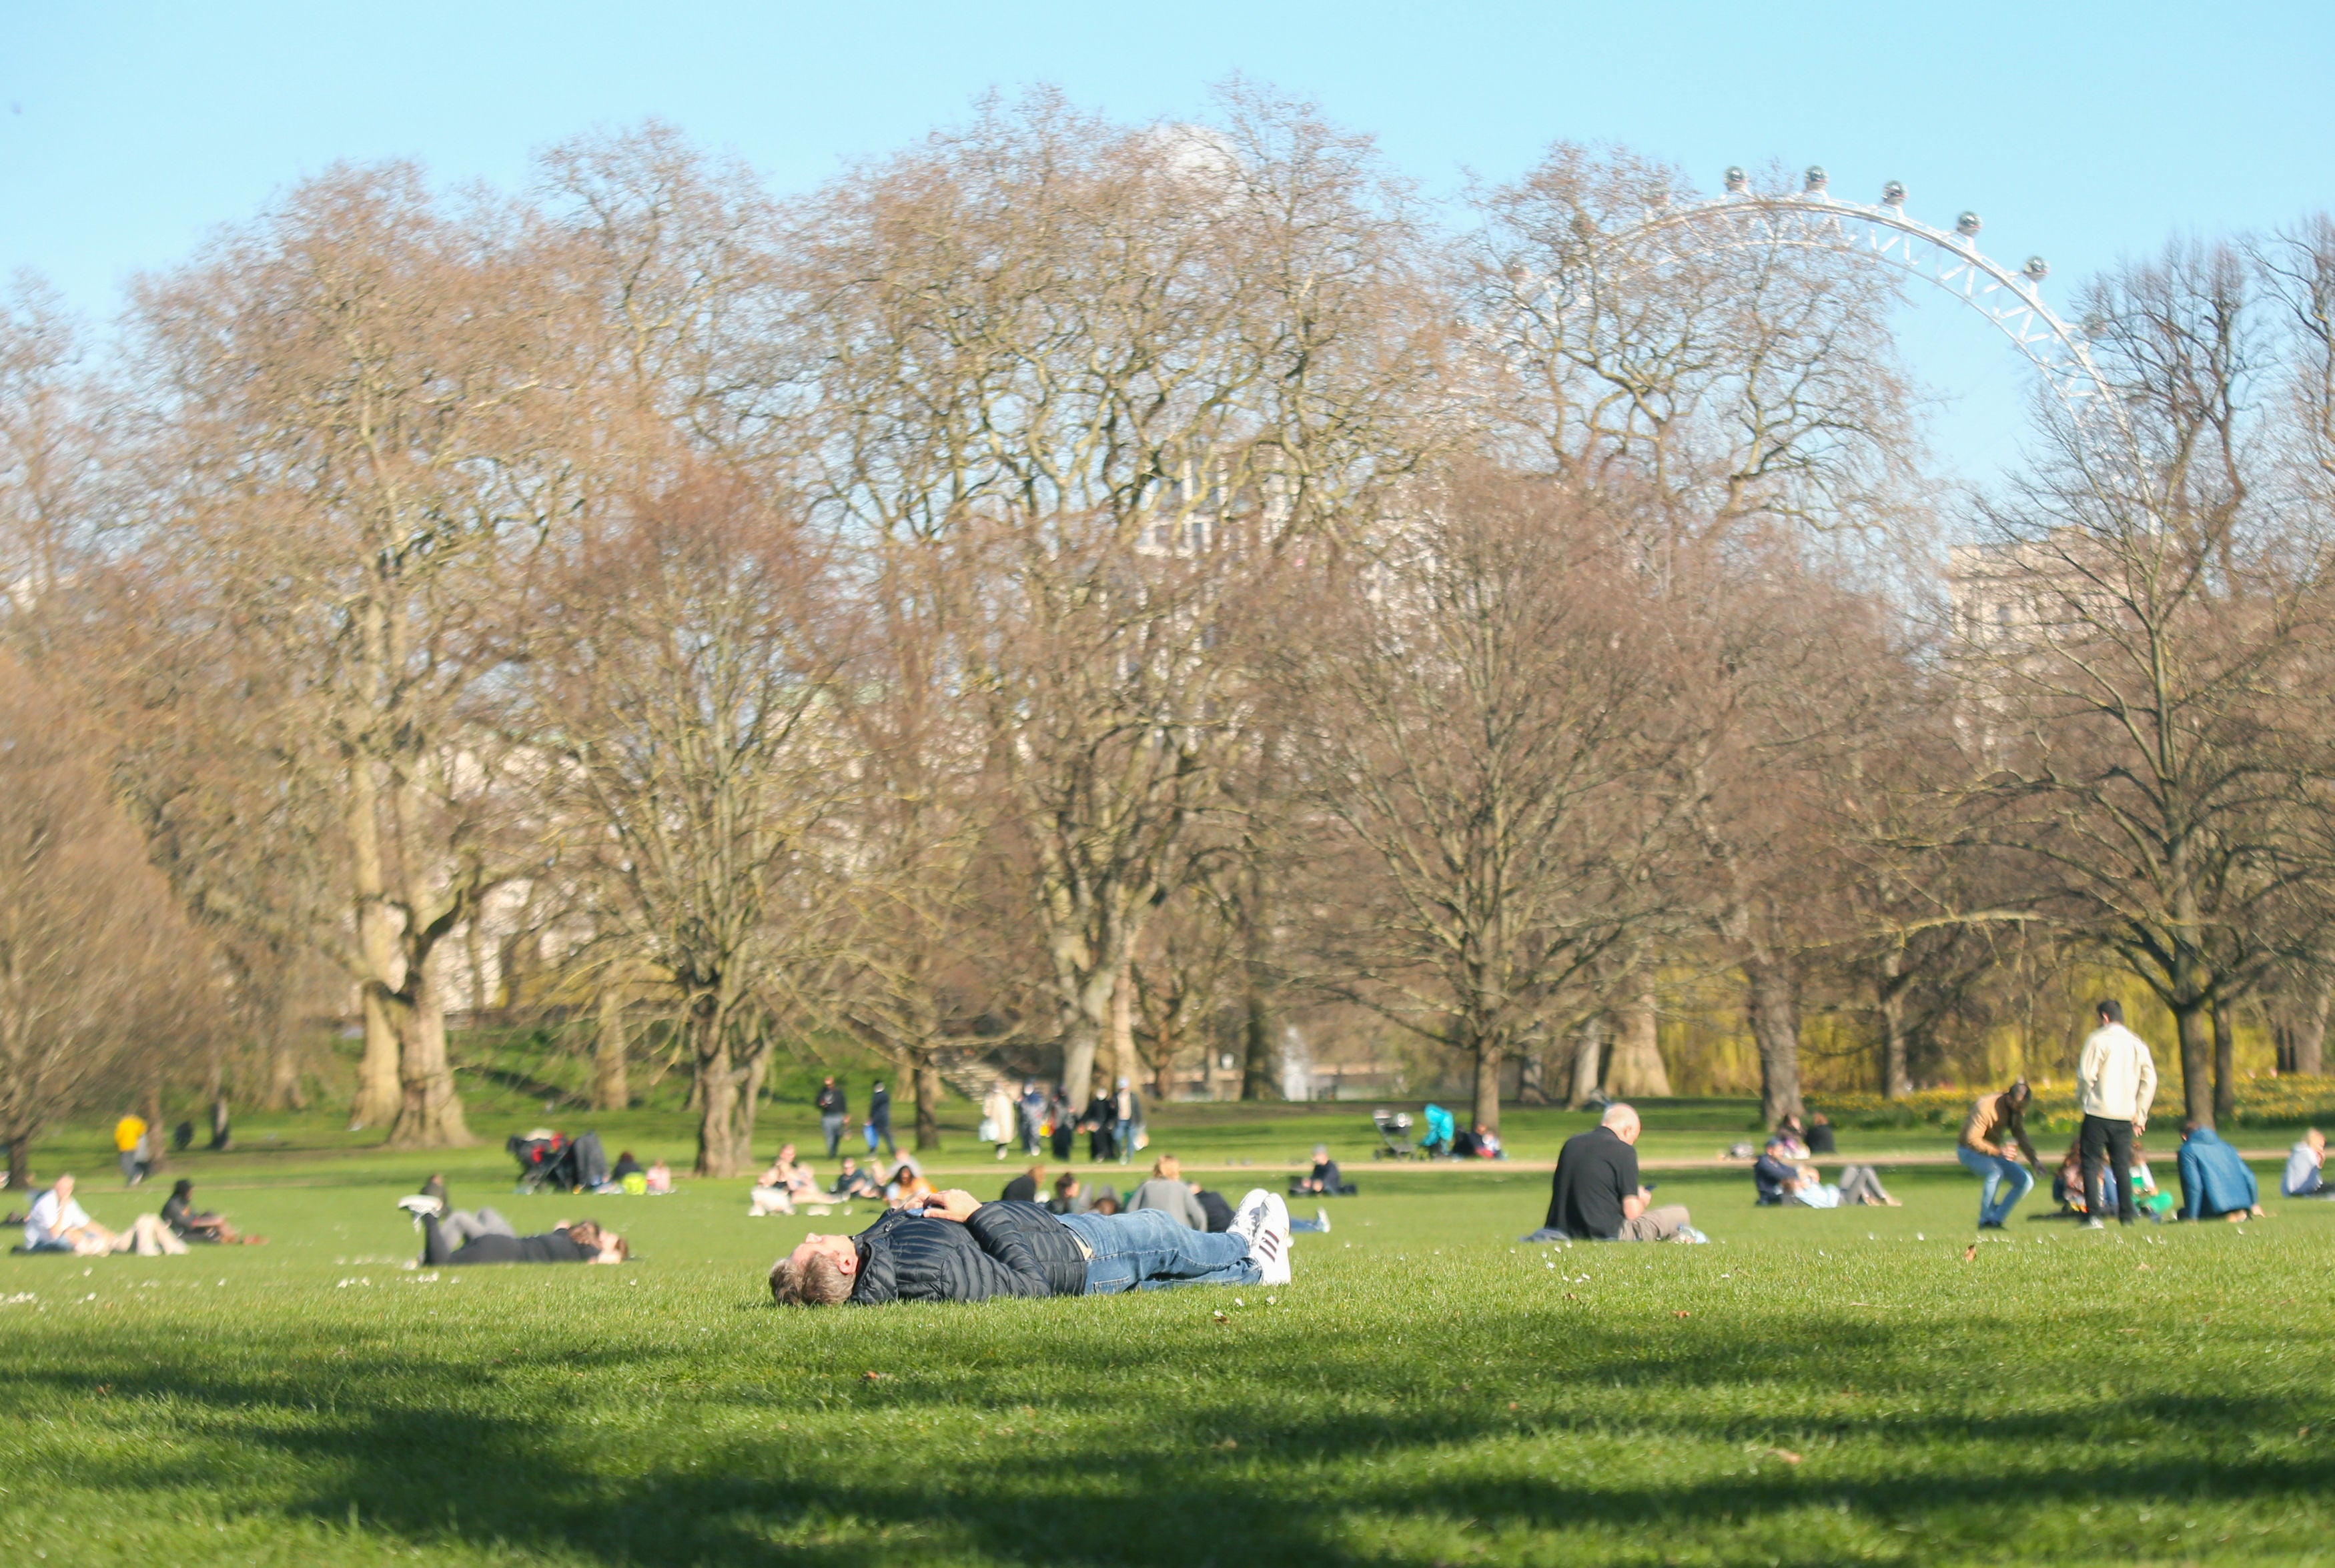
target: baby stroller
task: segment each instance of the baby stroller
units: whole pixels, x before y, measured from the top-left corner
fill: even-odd
[[[509,1138],[506,1147],[521,1166],[518,1190],[523,1192],[590,1190],[606,1183],[609,1164],[596,1132],[585,1132],[571,1142],[551,1129],[540,1128]]]
[[[1371,1119],[1381,1139],[1381,1147],[1372,1151],[1373,1159],[1407,1159],[1414,1157],[1415,1152],[1408,1137],[1414,1120],[1408,1113],[1379,1108],[1371,1112]]]
[[[1419,1150],[1425,1157],[1433,1158],[1448,1157],[1452,1155],[1456,1131],[1455,1122],[1451,1113],[1437,1105],[1429,1104],[1424,1108],[1425,1130],[1419,1142]]]

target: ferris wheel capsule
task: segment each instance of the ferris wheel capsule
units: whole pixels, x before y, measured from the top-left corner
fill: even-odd
[[[1981,227],[1981,219],[1975,211],[1966,210],[1960,214],[1956,221],[1955,233],[1966,238],[1972,238],[1979,233]]]
[[[2027,258],[2021,274],[2032,283],[2039,283],[2048,276],[2049,270],[2048,261],[2039,254]]]
[[[1749,189],[1748,173],[1740,166],[1729,167],[1725,172],[1724,180],[1726,191],[1731,195],[1746,195]]]
[[[1902,208],[1906,199],[1906,188],[1901,181],[1891,179],[1884,184],[1882,194],[1883,205],[1892,208]]]
[[[1804,178],[1804,193],[1811,195],[1824,195],[1828,185],[1828,173],[1822,166],[1810,165],[1806,171]]]

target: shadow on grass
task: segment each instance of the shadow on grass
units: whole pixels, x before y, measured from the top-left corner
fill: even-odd
[[[1268,1379],[1217,1379],[1187,1399],[1131,1408],[1112,1385],[1149,1354],[1144,1345],[1080,1333],[1077,1319],[1039,1308],[1015,1316],[1032,1337],[976,1351],[977,1325],[945,1311],[900,1319],[932,1329],[933,1361],[867,1385],[807,1337],[765,1384],[677,1347],[518,1352],[439,1366],[372,1347],[261,1377],[232,1377],[118,1343],[114,1370],[52,1366],[18,1370],[9,1381],[72,1396],[109,1376],[113,1396],[173,1413],[169,1459],[111,1446],[82,1466],[82,1484],[127,1493],[218,1486],[217,1447],[255,1444],[296,1464],[298,1493],[280,1511],[333,1526],[351,1518],[418,1544],[489,1545],[655,1568],[763,1563],[776,1556],[851,1568],[945,1556],[1042,1564],[1383,1563],[1389,1548],[1371,1533],[1407,1519],[1456,1534],[1464,1519],[1481,1531],[1580,1532],[1583,1545],[1658,1537],[1723,1549],[1724,1533],[1768,1527],[1762,1560],[1815,1509],[1969,1537],[1973,1550],[2048,1505],[2208,1497],[2273,1516],[2324,1499],[2335,1464],[2254,1454],[2250,1437],[2311,1415],[2285,1396],[2141,1394],[2019,1409],[1976,1426],[1965,1414],[1840,1413],[1769,1419],[1715,1395],[1776,1380],[1831,1387],[1847,1364],[1901,1356],[1916,1336],[1874,1325],[1824,1323],[1825,1350],[1768,1345],[1748,1372],[1739,1343],[1694,1341],[1651,1350],[1643,1331],[1566,1325],[1571,1349],[1602,1363],[1594,1379],[1519,1390],[1518,1409],[1458,1398],[1445,1372],[1390,1380],[1386,1345],[1323,1345],[1294,1397]],[[1633,1478],[1632,1456],[1661,1441],[1756,1446],[1788,1429],[1830,1442],[1804,1466],[1669,1481]],[[1532,1440],[1563,1436],[1572,1463],[1593,1443],[1598,1467],[1553,1471]],[[925,1420],[954,1423],[946,1452],[927,1459],[915,1449]],[[2179,1436],[2128,1454],[2107,1438],[2136,1431]],[[1492,1326],[1521,1335],[1548,1331],[1546,1318],[1514,1313]],[[993,1428],[967,1452],[964,1418],[986,1410]],[[645,1394],[628,1407],[602,1380],[620,1378]],[[1837,1561],[1815,1541],[1783,1562]],[[535,1412],[527,1418],[480,1411],[500,1400]]]

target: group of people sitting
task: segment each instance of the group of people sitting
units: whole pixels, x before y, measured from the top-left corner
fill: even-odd
[[[1186,1228],[1222,1234],[1231,1229],[1236,1211],[1222,1194],[1184,1176],[1177,1156],[1163,1154],[1153,1161],[1150,1176],[1122,1198],[1111,1186],[1099,1184],[1090,1194],[1074,1171],[1065,1171],[1054,1180],[1042,1206],[1057,1216],[1090,1214],[1103,1215],[1155,1211],[1163,1213]],[[1000,1202],[1040,1202],[1039,1195],[1049,1190],[1043,1166],[1032,1166],[1008,1182],[1000,1195]],[[1325,1233],[1331,1228],[1326,1210],[1318,1209],[1314,1220],[1292,1220],[1291,1228],[1296,1232]]]
[[[1845,1165],[1838,1183],[1826,1184],[1812,1160],[1819,1151],[1815,1146],[1820,1140],[1823,1154],[1835,1152],[1831,1126],[1820,1114],[1805,1127],[1797,1114],[1788,1114],[1776,1128],[1752,1166],[1757,1203],[1761,1205],[1797,1205],[1823,1209],[1852,1205],[1902,1206],[1900,1201],[1888,1193],[1872,1165]]]
[[[62,1174],[51,1187],[37,1194],[25,1215],[9,1217],[23,1225],[23,1241],[17,1251],[28,1253],[69,1253],[85,1257],[132,1252],[143,1256],[184,1254],[195,1244],[265,1244],[266,1237],[241,1234],[219,1215],[192,1207],[193,1183],[185,1177],[177,1181],[159,1214],[137,1215],[128,1228],[117,1232],[93,1220],[75,1198],[76,1177]]]
[[[914,1202],[936,1191],[913,1157],[900,1156],[888,1179],[846,1155],[832,1187],[823,1185],[807,1162],[799,1159],[796,1145],[790,1143],[781,1147],[776,1158],[749,1192],[750,1217],[794,1215],[799,1206],[819,1207],[857,1200],[880,1200],[899,1207]]]

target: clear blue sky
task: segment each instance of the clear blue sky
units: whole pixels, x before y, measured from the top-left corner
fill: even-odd
[[[1878,4],[1388,4],[967,5],[495,3],[118,4],[0,0],[0,269],[38,268],[92,314],[110,315],[133,272],[171,264],[216,225],[247,218],[286,184],[337,159],[416,158],[443,179],[521,180],[533,150],[585,129],[661,116],[799,189],[955,117],[983,91],[1050,82],[1080,102],[1133,121],[1204,113],[1209,86],[1235,73],[1318,102],[1332,119],[1369,132],[1430,193],[1518,173],[1555,138],[1620,142],[1679,162],[1710,187],[1729,163],[1825,163],[1838,195],[1870,200],[1887,178],[1907,182],[1914,213],[1943,222],[1967,206],[1985,216],[1984,247],[2001,259],[2049,256],[2055,296],[2087,271],[2156,247],[2172,233],[2272,226],[2335,203],[2335,3]],[[1980,321],[1929,309],[1911,327],[1917,370],[1954,401],[1939,440],[1981,465],[2010,426],[2017,367]]]

